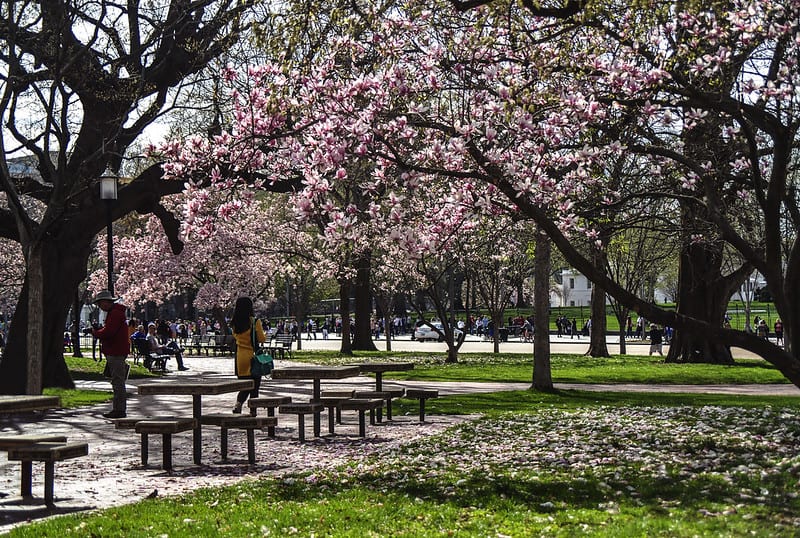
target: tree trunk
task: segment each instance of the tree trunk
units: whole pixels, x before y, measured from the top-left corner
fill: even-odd
[[[38,395],[42,394],[43,380],[43,342],[44,338],[43,325],[43,316],[38,315],[28,318],[27,331],[27,342],[28,355],[25,394]],[[42,244],[36,240],[27,251],[26,260],[26,281],[28,285],[28,292],[27,311],[42,313],[44,309],[44,284]]]
[[[91,240],[81,240],[80,234],[70,227],[64,226],[41,246],[40,268],[41,284],[37,301],[45,305],[36,311],[37,319],[41,320],[41,354],[40,379],[29,382],[28,358],[36,351],[29,348],[29,330],[14,330],[14,328],[31,328],[28,317],[30,298],[30,275],[37,272],[26,266],[26,278],[13,316],[4,357],[0,364],[0,394],[24,394],[31,386],[46,387],[75,388],[63,357],[63,334],[69,310],[74,298],[75,291],[86,276],[86,269],[90,251]]]
[[[353,356],[353,348],[350,333],[350,310],[349,306],[350,288],[350,282],[346,279],[341,279],[339,283],[340,287],[340,314],[342,322],[341,333],[341,342],[340,353],[349,356]]]
[[[352,350],[373,351],[378,351],[372,338],[371,322],[372,310],[372,298],[370,282],[371,266],[371,254],[367,252],[361,256],[356,261],[356,277],[353,283],[353,288],[355,303],[355,319],[354,336],[352,346]]]
[[[606,340],[607,327],[605,298],[606,296],[604,289],[597,285],[593,285],[591,297],[591,314],[590,347],[586,354],[593,357],[610,357]]]
[[[731,285],[721,273],[722,255],[720,248],[706,243],[690,243],[681,253],[679,263],[679,284],[677,309],[679,313],[705,321],[715,326],[722,326],[729,298]],[[693,335],[679,329],[675,329],[665,361],[669,363],[690,363],[733,364],[733,359],[729,346],[721,342],[713,342],[701,335]]]
[[[500,350],[499,351],[500,333],[500,328],[502,324],[503,320],[503,315],[504,311],[499,311],[492,310],[491,315],[492,323],[494,328],[493,331],[493,353],[498,354]]]
[[[542,230],[537,230],[534,263],[534,350],[533,389],[540,391],[553,391],[554,387],[552,379],[550,355],[549,326],[549,312],[550,308],[549,297],[549,281],[551,261],[551,245],[549,237]]]
[[[76,287],[72,308],[74,320],[70,327],[73,352],[73,357],[78,358],[83,358],[81,347],[80,336],[80,317],[82,308],[84,303],[81,299],[80,294]]]

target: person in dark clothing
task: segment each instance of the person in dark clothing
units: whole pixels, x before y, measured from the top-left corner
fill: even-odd
[[[117,298],[106,289],[97,294],[93,301],[102,310],[107,313],[104,327],[93,327],[92,335],[100,341],[101,349],[106,358],[107,364],[107,371],[110,377],[113,390],[113,398],[112,411],[102,415],[106,418],[125,418],[127,394],[126,389],[126,381],[129,368],[126,359],[130,349],[130,345],[125,306],[116,302]]]
[[[649,355],[651,355],[655,352],[662,356],[663,356],[662,348],[663,336],[662,330],[654,324],[650,324],[649,337],[651,342],[649,351]]]

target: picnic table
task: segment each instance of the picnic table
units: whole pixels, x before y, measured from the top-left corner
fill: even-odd
[[[272,379],[313,380],[313,385],[311,403],[321,402],[321,379],[342,379],[359,375],[360,371],[358,366],[335,366],[306,365],[302,366],[291,366],[272,369]],[[319,412],[314,412],[314,430],[317,435],[320,429],[320,416]]]
[[[46,410],[61,407],[59,396],[35,395],[0,395],[0,413],[9,414],[15,414],[36,411]]]
[[[321,379],[341,379],[360,375],[360,370],[358,366],[330,366],[308,365],[306,366],[292,366],[276,368],[272,371],[272,379],[313,380],[312,401],[319,401],[321,396]]]
[[[399,371],[406,371],[414,369],[414,364],[410,362],[365,362],[363,363],[354,364],[351,366],[357,366],[361,373],[374,373],[376,381],[376,391],[383,391],[382,378],[384,372]]]
[[[196,425],[193,430],[193,456],[195,464],[201,464],[202,438],[201,422],[202,412],[202,395],[216,395],[252,389],[254,385],[253,381],[248,379],[228,379],[226,380],[186,380],[140,384],[137,391],[142,395],[191,395],[193,402],[193,416],[196,420]]]

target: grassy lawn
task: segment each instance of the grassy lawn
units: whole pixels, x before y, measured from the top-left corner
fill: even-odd
[[[62,408],[72,408],[108,402],[112,400],[111,388],[109,383],[107,390],[67,389],[47,388],[43,390],[43,394],[60,396]],[[66,364],[71,373],[73,380],[109,381],[101,374],[106,362],[93,360],[89,352],[88,356],[83,358],[76,358],[69,355],[65,355]],[[142,366],[132,364],[130,378],[146,378],[158,376]]]
[[[725,366],[701,364],[667,364],[659,357],[620,355],[609,358],[595,358],[571,354],[553,354],[551,358],[553,382],[572,383],[641,383],[664,384],[747,384],[788,383],[785,377],[771,364],[759,359],[737,359],[734,366]],[[411,371],[386,373],[384,379],[433,381],[530,382],[532,378],[532,358],[514,354],[460,354],[458,364],[444,364],[445,353],[381,352],[359,352],[356,357],[344,357],[333,351],[295,352],[295,360],[327,364],[342,364],[374,360],[394,360],[415,362],[415,368]]]
[[[556,536],[640,537],[645,536],[742,536],[787,537],[800,535],[800,397],[654,393],[567,391],[548,393],[516,391],[448,396],[426,402],[429,421],[442,414],[473,415],[477,418],[378,456],[366,456],[339,468],[303,474],[290,471],[224,488],[201,489],[179,498],[158,498],[100,512],[73,514],[16,528],[10,536],[196,537],[200,536],[407,537],[469,536],[483,537]],[[552,362],[555,382],[613,382],[679,384],[706,383],[777,383],[786,381],[770,364],[757,360],[740,360],[733,366],[669,365],[650,357],[627,356],[599,359],[573,355],[553,355]],[[443,364],[444,354],[392,353],[359,353],[357,357],[342,357],[334,352],[301,352],[294,356],[301,361],[334,364],[390,359],[415,362],[415,370],[391,374],[396,379],[530,382],[532,364],[518,355],[462,355],[458,365]],[[74,378],[101,376],[100,364],[88,359],[69,359]],[[417,416],[418,402],[402,399],[395,404],[395,415]],[[152,375],[140,368],[131,375]]]
[[[798,497],[800,418],[800,398],[565,392],[538,394],[526,391],[440,398],[429,402],[436,412],[479,413],[483,416],[377,457],[366,457],[332,470],[266,478],[223,488],[203,489],[179,498],[158,498],[96,513],[69,515],[15,529],[10,536],[195,537],[199,536],[408,537],[468,536],[486,537],[563,536],[639,537],[644,536],[797,536],[800,531],[800,501]]]

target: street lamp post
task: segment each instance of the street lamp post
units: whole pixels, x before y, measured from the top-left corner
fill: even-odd
[[[114,283],[113,272],[114,264],[113,260],[112,207],[113,201],[117,199],[117,190],[118,176],[108,167],[100,178],[100,198],[106,202],[107,230],[107,271],[108,289],[113,296],[114,292]]]

